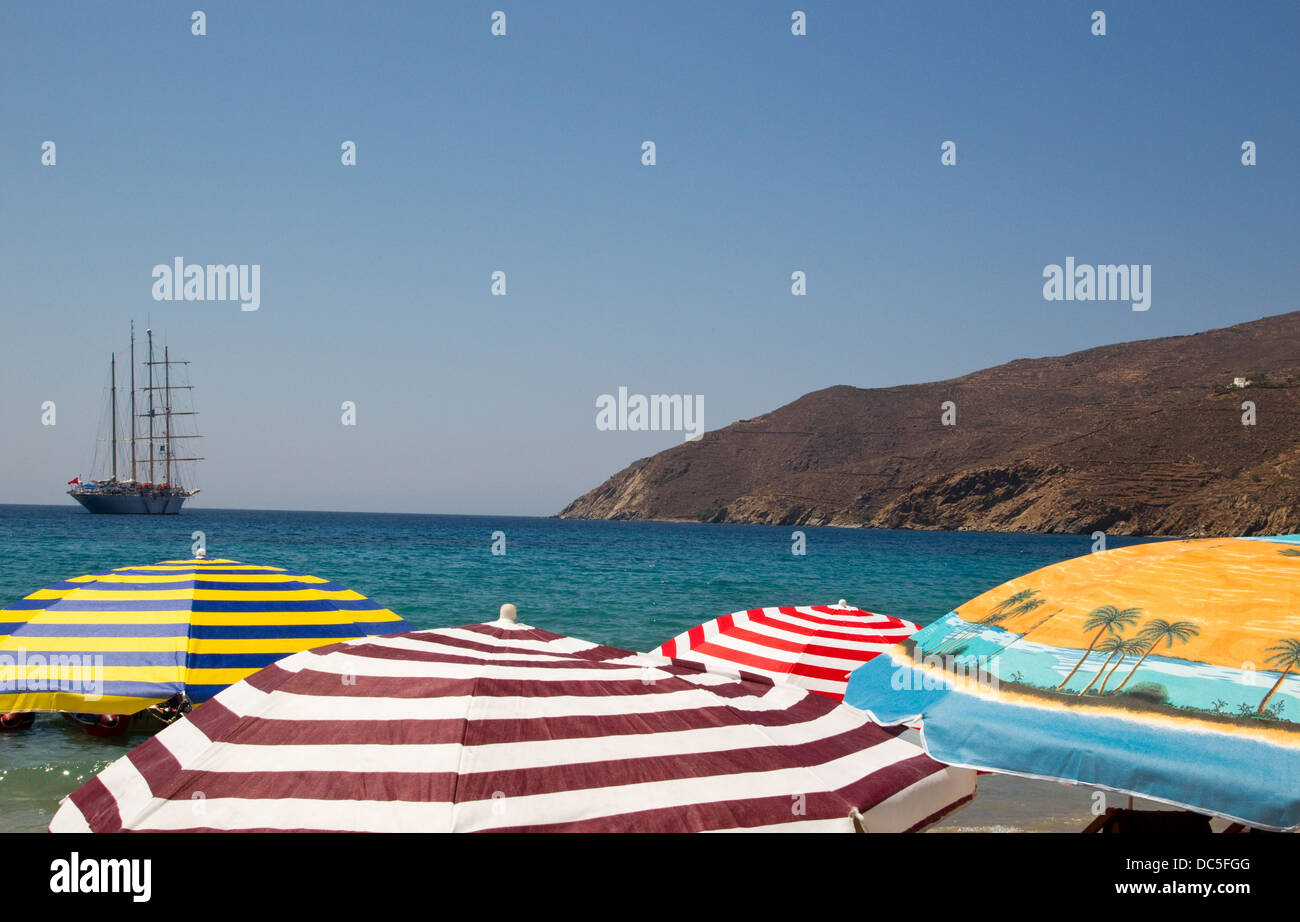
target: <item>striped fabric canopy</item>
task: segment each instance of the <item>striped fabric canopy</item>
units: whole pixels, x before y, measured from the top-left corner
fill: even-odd
[[[942,766],[894,732],[873,725],[859,711],[793,687],[706,673],[696,665],[587,643],[503,620],[491,623],[350,641],[290,656],[231,687],[120,759],[66,798],[50,825],[51,831],[185,830],[190,831],[631,831],[854,830],[856,821],[871,832],[919,829],[971,799],[975,773]]]
[[[841,601],[835,606],[787,606],[756,609],[730,614],[698,626],[661,645],[654,653],[701,662],[712,670],[733,673],[739,668],[811,690],[839,701],[843,699],[850,672],[917,631],[917,626],[909,621],[854,608]]]
[[[168,560],[151,566],[128,567],[73,578],[40,590],[0,612],[0,711],[65,711],[132,714],[183,691],[197,703],[288,654],[346,638],[410,630],[410,624],[355,592],[318,577],[223,559]]]

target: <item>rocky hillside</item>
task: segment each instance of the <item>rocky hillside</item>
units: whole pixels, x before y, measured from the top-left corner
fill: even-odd
[[[756,419],[744,420],[636,462],[564,508],[560,517],[971,530],[1164,535],[1255,534],[1300,531],[1300,311],[1199,334],[1112,345],[1058,357],[1020,360],[947,381],[880,389],[837,386],[814,392]],[[941,404],[956,404],[956,425],[942,425]],[[1255,402],[1256,425],[1242,425],[1244,400]],[[1237,375],[1255,381],[1243,391],[1230,386]]]

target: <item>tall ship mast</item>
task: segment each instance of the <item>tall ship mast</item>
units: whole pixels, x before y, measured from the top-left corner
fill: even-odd
[[[151,329],[147,330],[147,359],[144,363],[147,385],[137,389],[134,328],[131,324],[129,421],[125,433],[120,434],[116,358],[112,355],[110,365],[111,460],[109,477],[82,482],[79,476],[70,481],[68,493],[91,513],[108,514],[178,514],[185,500],[199,491],[185,484],[183,473],[188,463],[203,460],[186,450],[173,449],[176,441],[199,438],[198,433],[180,433],[173,417],[192,417],[198,415],[192,408],[179,410],[173,407],[174,392],[191,392],[192,385],[172,383],[172,366],[188,366],[189,362],[169,359],[169,347],[164,346],[162,360],[156,360]],[[119,477],[119,457],[124,468],[129,466],[129,477]]]

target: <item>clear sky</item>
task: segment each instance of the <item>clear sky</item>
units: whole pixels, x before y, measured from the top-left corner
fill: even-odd
[[[0,370],[0,502],[70,503],[63,481],[88,471],[112,349],[124,352],[131,318],[191,361],[204,453],[198,502],[205,506],[549,515],[629,462],[682,441],[681,433],[597,431],[595,402],[600,393],[703,394],[707,429],[753,417],[826,385],[884,386],[947,378],[1017,358],[1213,328],[1300,308],[1296,279],[1300,175],[1300,6],[1295,3],[660,2],[194,3],[6,3],[0,13],[0,328],[5,348]],[[259,264],[262,306],[246,313],[234,301],[154,301],[152,268],[180,256],[188,262]],[[1043,267],[1065,261],[1152,265],[1152,306],[1043,300]],[[791,10],[807,12],[807,36],[791,35]],[[792,271],[807,272],[807,296],[790,294]],[[507,272],[506,297],[489,293],[494,270]],[[357,426],[341,425],[342,401],[357,403]],[[205,11],[207,35],[191,35],[192,9]],[[957,142],[957,165],[939,163],[944,140]],[[40,425],[45,400],[57,402],[57,426]],[[505,37],[489,34],[495,9],[507,13]],[[1090,14],[1106,11],[1106,36],[1092,36]],[[343,141],[357,143],[357,166],[340,163]],[[1258,165],[1241,165],[1244,140],[1256,142]],[[41,165],[43,141],[56,142],[56,166]],[[644,140],[656,142],[657,164],[641,165]]]

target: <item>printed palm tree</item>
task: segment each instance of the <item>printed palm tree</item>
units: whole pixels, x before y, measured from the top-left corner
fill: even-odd
[[[1028,612],[1043,604],[1043,600],[1031,598],[1040,591],[1036,589],[1025,589],[1010,595],[991,609],[989,613],[979,620],[974,628],[968,627],[963,628],[944,641],[932,652],[939,654],[949,651],[980,632],[982,626],[996,625],[1007,617]]]
[[[1055,611],[1043,617],[1020,633],[1016,634],[1011,634],[1009,640],[995,652],[999,653],[1006,650],[1028,636],[1029,633],[1035,630],[1053,618],[1062,613],[1064,607],[1058,607]],[[1032,608],[1037,608],[1043,601],[1038,599]]]
[[[992,608],[989,614],[996,614],[1000,612],[1006,611],[1034,596],[1038,590],[1034,589],[1024,589],[1012,594]]]
[[[1032,611],[1045,604],[1045,599],[1028,599],[1010,611],[999,614],[986,622],[991,625],[998,625],[1009,616],[1024,614]],[[1013,644],[1024,636],[1024,632],[1020,633],[1010,633],[1009,631],[1011,639],[996,649],[1000,652],[1007,649]]]
[[[1147,645],[1147,641],[1140,637],[1134,637],[1123,641],[1119,658],[1107,674],[1099,689],[1099,695],[1105,694],[1107,685],[1127,656],[1138,656],[1145,652]]]
[[[1123,689],[1157,645],[1163,640],[1168,648],[1172,648],[1175,641],[1186,642],[1199,634],[1199,627],[1193,623],[1184,621],[1168,622],[1162,619],[1152,619],[1143,627],[1138,636],[1148,643],[1141,657],[1124,679],[1114,690],[1117,693]]]
[[[1284,680],[1294,667],[1300,666],[1300,639],[1289,638],[1283,640],[1277,645],[1268,648],[1268,652],[1274,653],[1266,662],[1284,669],[1282,673],[1261,702],[1255,713],[1262,714],[1268,702],[1278,690]]]
[[[1104,634],[1119,635],[1123,629],[1135,624],[1141,609],[1135,608],[1121,609],[1113,605],[1104,605],[1093,610],[1081,628],[1085,633],[1094,629],[1098,632],[1093,637],[1083,655],[1063,681],[1057,686],[1056,690],[1062,690],[1068,683],[1091,654]]]
[[[999,625],[1008,618],[1028,613],[1045,604],[1045,599],[1028,598],[1011,608],[985,618],[981,620],[981,624],[994,625]]]
[[[1017,615],[1024,614],[1034,610],[1046,603],[1044,599],[1028,599],[1020,604],[1011,612],[1006,615],[999,618],[999,622],[1004,617],[1008,617],[1012,614]]]
[[[975,624],[996,624],[1000,618],[1001,612],[1030,595],[1035,590],[1022,588],[1021,592],[1011,594],[989,610],[988,614],[979,619]],[[970,623],[966,623],[941,641],[932,652],[937,654],[946,653],[975,633],[979,631],[979,627],[971,628]]]
[[[1109,654],[1088,684],[1077,694],[1081,696],[1086,694],[1103,674],[1112,661],[1132,640],[1116,635],[1111,635],[1100,641],[1096,647],[1096,652]]]

